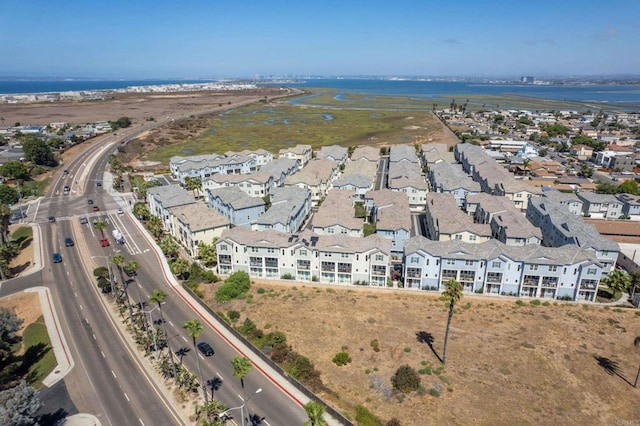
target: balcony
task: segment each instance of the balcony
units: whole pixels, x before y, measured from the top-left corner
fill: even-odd
[[[595,291],[597,287],[597,282],[596,282],[592,280],[583,280],[580,285],[580,289],[584,290],[588,290]]]
[[[543,277],[542,281],[541,286],[545,288],[549,288],[556,289],[558,285],[558,281],[557,277]]]
[[[308,262],[298,262],[297,269],[301,271],[306,271],[310,270],[310,263]]]
[[[442,274],[442,278],[445,279],[450,279],[448,278],[457,279],[457,271],[453,270],[443,270]]]
[[[539,283],[539,276],[525,276],[523,281],[523,285],[526,286],[537,287]]]
[[[486,282],[489,283],[500,284],[502,281],[502,274],[498,274],[496,275],[492,274],[488,274],[487,277]]]

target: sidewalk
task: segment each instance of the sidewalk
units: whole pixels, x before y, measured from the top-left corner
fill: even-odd
[[[250,360],[254,366],[259,371],[282,390],[286,394],[302,407],[311,400],[259,357],[255,356],[254,352],[242,341],[232,334],[227,331],[225,327],[202,306],[199,301],[195,299],[180,285],[171,271],[168,262],[150,234],[138,220],[135,221],[136,226],[149,242],[150,241],[154,251],[162,266],[162,271],[165,278],[171,285],[178,296],[189,305],[200,318],[243,356]],[[342,424],[332,417],[325,415],[325,419],[330,426]]]

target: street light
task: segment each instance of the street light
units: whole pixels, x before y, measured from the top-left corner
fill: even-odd
[[[241,413],[242,421],[242,426],[245,426],[245,423],[244,408],[253,397],[257,394],[261,392],[262,392],[262,388],[258,388],[246,401],[244,400],[243,404],[240,406],[231,408],[226,410],[219,414],[219,418],[223,419],[230,411],[239,409]]]

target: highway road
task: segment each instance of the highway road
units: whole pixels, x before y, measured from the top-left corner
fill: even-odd
[[[60,173],[54,180],[46,197],[29,209],[29,219],[39,224],[42,230],[45,267],[39,273],[3,283],[0,295],[40,283],[50,288],[59,313],[62,329],[70,344],[75,367],[64,381],[70,396],[79,411],[95,414],[103,424],[180,424],[179,418],[130,353],[119,331],[106,312],[106,299],[110,297],[99,292],[90,273],[95,266],[105,266],[108,257],[118,253],[141,264],[136,282],[128,295],[137,302],[145,302],[156,287],[169,295],[163,308],[170,341],[172,350],[185,349],[183,361],[191,371],[196,372],[195,356],[199,356],[205,381],[218,382],[214,397],[230,407],[239,407],[247,397],[253,396],[246,408],[254,424],[277,425],[301,425],[307,418],[302,406],[272,380],[255,369],[246,376],[243,389],[239,380],[233,376],[230,360],[240,354],[204,318],[205,330],[197,341],[207,341],[215,348],[215,354],[207,358],[193,351],[190,339],[182,327],[185,320],[197,318],[190,304],[175,292],[159,267],[160,259],[130,213],[129,199],[111,193],[111,182],[105,181],[107,160],[117,144],[150,127],[164,124],[165,120],[127,130],[105,137],[101,143],[93,145],[64,167],[69,173]],[[111,247],[100,247],[98,233],[90,222],[97,216],[109,225],[105,233],[111,240]],[[110,235],[115,226],[125,235],[125,246],[115,244]],[[64,262],[55,264],[51,260],[53,252],[61,253]],[[65,248],[65,237],[72,237],[76,246]],[[79,218],[82,214],[90,219],[88,224],[80,225]],[[239,409],[229,412],[240,423]],[[93,211],[88,199],[101,209],[97,213]],[[117,215],[118,207],[127,210],[127,214]],[[150,314],[157,320],[160,314],[157,309]],[[67,196],[62,189],[66,186],[71,187]],[[55,217],[55,222],[49,223],[49,216]],[[263,391],[253,395],[258,388]]]

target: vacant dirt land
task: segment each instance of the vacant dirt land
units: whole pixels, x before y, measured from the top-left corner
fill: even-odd
[[[395,416],[405,425],[430,424],[472,424],[495,425],[518,424],[636,424],[640,416],[640,390],[632,387],[640,360],[640,351],[633,346],[633,339],[640,334],[640,318],[636,311],[549,302],[536,306],[525,300],[520,307],[515,300],[465,295],[454,313],[446,370],[436,371],[441,364],[435,354],[441,355],[448,308],[435,294],[326,287],[291,282],[277,283],[269,282],[254,282],[250,298],[220,305],[210,301],[214,309],[226,312],[231,308],[241,312],[238,325],[248,316],[266,333],[277,330],[283,331],[295,350],[310,358],[321,372],[324,384],[341,397],[321,395],[339,411],[348,413],[354,420],[355,405],[363,404],[385,421]],[[379,377],[390,387],[390,379],[398,367],[405,364],[421,371],[423,394],[413,393],[403,398],[396,396],[388,399],[370,387],[373,376]],[[345,347],[353,362],[338,368],[331,359]],[[424,337],[432,336],[434,351],[416,338],[419,332]],[[376,338],[381,351],[375,352],[370,344]],[[432,388],[440,393],[439,398],[430,394]],[[214,289],[207,289],[210,298]]]
[[[21,334],[26,326],[34,322],[43,314],[39,302],[38,293],[25,293],[21,292],[0,299],[0,306],[14,311],[18,317],[24,320],[22,330],[17,334]]]

